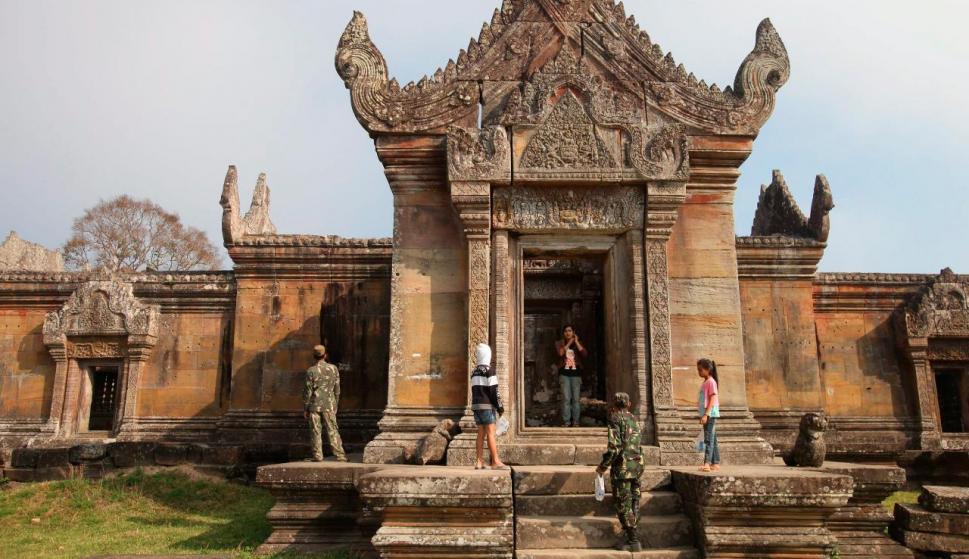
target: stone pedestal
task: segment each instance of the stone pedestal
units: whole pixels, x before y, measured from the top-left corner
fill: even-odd
[[[853,479],[845,475],[775,466],[759,466],[737,467],[725,466],[720,472],[704,473],[689,469],[673,470],[674,486],[683,499],[685,511],[693,522],[699,545],[706,558],[746,557],[798,559],[820,559],[829,557],[836,544],[836,537],[825,525],[830,517],[847,504],[852,495]]]
[[[382,524],[372,540],[373,546],[382,558],[513,558],[514,547],[512,481],[510,470],[481,470],[427,466],[423,467],[391,467],[361,476],[357,483],[361,500],[365,509],[382,518]]]
[[[365,557],[375,556],[370,541],[380,522],[364,513],[355,485],[358,478],[381,467],[352,463],[327,462],[296,462],[259,467],[256,480],[257,485],[269,489],[277,502],[266,516],[274,531],[258,549],[258,553],[274,553],[286,550],[302,552],[314,552],[338,550],[351,550]]]
[[[969,488],[960,487],[924,486],[917,505],[895,504],[895,521],[891,529],[893,536],[908,547],[930,557],[959,558],[969,556]]]
[[[890,466],[826,462],[820,470],[834,474],[850,475],[854,481],[853,495],[846,505],[829,518],[827,525],[837,538],[837,549],[842,558],[856,557],[861,558],[875,556],[886,558],[913,558],[911,551],[899,545],[886,535],[886,530],[893,517],[881,504],[886,497],[903,487],[906,479],[904,470],[895,466]]]

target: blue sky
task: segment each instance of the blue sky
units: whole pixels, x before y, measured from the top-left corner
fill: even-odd
[[[124,193],[151,198],[221,243],[219,198],[226,165],[237,164],[244,207],[259,172],[267,171],[272,192],[272,216],[280,232],[387,237],[392,227],[391,196],[370,139],[353,118],[345,88],[332,67],[335,45],[354,8],[367,14],[372,37],[401,83],[434,71],[468,43],[501,0],[155,1],[92,1],[0,0],[0,238],[11,228],[27,239],[57,247],[67,239],[73,218],[100,199]],[[956,0],[901,1],[628,0],[625,7],[661,46],[707,83],[729,84],[751,46],[759,19],[770,16],[791,54],[792,74],[742,171],[736,198],[737,232],[748,234],[760,184],[770,181],[771,169],[780,167],[803,210],[809,208],[815,173],[826,173],[837,203],[822,271],[936,272],[945,265],[969,274],[969,251],[964,240],[969,208],[962,149],[969,145],[969,70],[969,42],[962,27],[969,16],[969,3]]]

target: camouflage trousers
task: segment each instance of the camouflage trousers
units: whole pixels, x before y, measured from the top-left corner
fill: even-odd
[[[637,479],[611,479],[614,502],[618,518],[623,528],[633,529],[637,528],[639,515],[639,505],[641,496],[640,481]]]
[[[334,411],[322,411],[318,412],[310,412],[309,418],[311,430],[311,439],[312,455],[314,459],[323,460],[322,439],[322,435],[324,428],[329,442],[333,452],[334,456],[341,460],[346,458],[338,428],[336,414]]]

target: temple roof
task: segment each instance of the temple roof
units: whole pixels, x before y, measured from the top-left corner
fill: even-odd
[[[609,0],[505,0],[479,34],[442,69],[402,87],[390,76],[385,58],[370,39],[365,16],[356,11],[338,43],[335,64],[350,92],[355,116],[370,133],[443,133],[449,125],[474,126],[482,108],[485,119],[499,115],[516,88],[521,91],[537,72],[567,49],[579,60],[573,72],[606,82],[610,88],[635,97],[644,109],[660,123],[683,124],[691,134],[722,134],[755,135],[773,110],[776,93],[789,77],[789,59],[780,37],[767,18],[758,25],[754,48],[740,65],[733,86],[721,89],[696,78],[641,30],[632,16],[627,17],[622,4]]]

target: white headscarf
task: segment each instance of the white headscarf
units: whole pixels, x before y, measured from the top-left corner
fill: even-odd
[[[476,366],[490,366],[492,355],[491,347],[484,343],[479,343],[475,349],[475,354]]]

